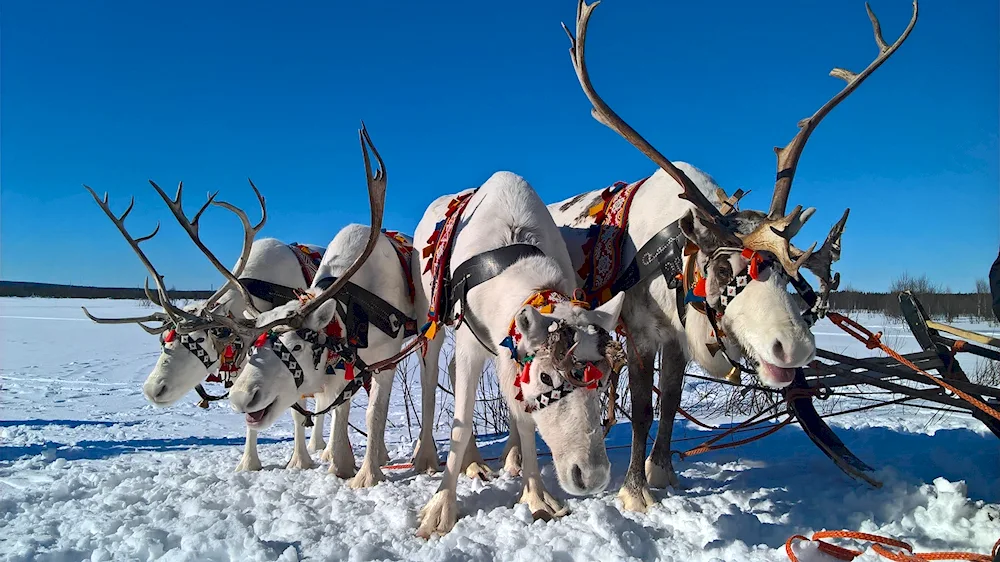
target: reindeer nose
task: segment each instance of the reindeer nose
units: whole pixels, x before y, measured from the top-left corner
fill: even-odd
[[[782,342],[780,339],[776,339],[773,344],[772,348],[772,352],[773,356],[777,361],[782,363],[787,362],[787,358],[784,344]]]
[[[244,393],[242,393],[237,397],[230,396],[229,401],[237,412],[252,412],[260,409],[254,407],[258,397],[260,396],[260,386],[256,386]]]
[[[583,490],[588,489],[584,481],[582,471],[579,465],[574,465],[571,472],[572,479],[574,483],[579,489]]]

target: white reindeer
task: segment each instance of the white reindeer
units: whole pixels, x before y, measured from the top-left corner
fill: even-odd
[[[900,47],[916,23],[917,1],[908,27],[894,44],[888,45],[882,38],[877,18],[869,11],[881,53],[860,75],[837,68],[830,74],[848,81],[845,88],[810,117],[798,123],[801,130],[787,146],[777,150],[778,174],[769,213],[735,210],[740,193],[729,199],[710,176],[687,164],[670,162],[609,108],[592,87],[584,59],[587,24],[597,2],[591,5],[579,0],[575,36],[569,32],[573,64],[597,120],[619,133],[661,167],[636,191],[627,224],[627,240],[621,262],[658,263],[666,272],[675,273],[666,257],[683,262],[683,283],[675,287],[667,275],[655,273],[625,290],[621,317],[628,333],[629,382],[632,399],[633,440],[630,464],[619,495],[626,509],[644,511],[654,503],[648,488],[678,484],[671,461],[670,444],[673,420],[680,401],[685,364],[691,358],[717,378],[738,376],[737,364],[744,357],[757,366],[757,375],[764,384],[779,389],[792,383],[797,369],[813,359],[816,345],[807,320],[825,313],[827,295],[839,285],[839,274],[831,276],[830,265],[840,257],[840,239],[849,212],[845,212],[819,251],[797,249],[789,242],[816,209],[796,207],[790,214],[785,212],[792,179],[805,142],[823,117]],[[548,207],[562,228],[576,272],[582,264],[586,228],[593,224],[586,210],[602,199],[598,190]],[[660,399],[661,420],[650,456],[645,459],[646,441],[652,418],[651,398],[654,357],[661,350]],[[704,308],[691,303],[684,305],[686,322],[679,317],[676,291],[689,291],[693,276],[704,277]],[[821,285],[818,299],[798,272],[803,266],[818,276]],[[803,312],[785,288],[790,281],[813,309]],[[665,233],[646,254],[638,255],[648,242]],[[686,246],[695,252],[684,257]]]
[[[380,231],[386,184],[385,166],[363,128],[361,134],[372,209],[372,226],[350,225],[341,230],[329,245],[312,286],[302,298],[259,315],[253,333],[262,334],[254,344],[250,356],[230,392],[230,403],[236,411],[245,413],[247,427],[256,431],[266,429],[304,394],[323,392],[329,398],[342,397],[349,408],[351,393],[359,388],[366,369],[398,355],[405,339],[404,320],[396,312],[413,319],[414,305],[410,294],[408,277],[392,244]],[[380,467],[389,459],[384,438],[394,368],[388,367],[372,373],[370,398],[367,412],[368,446],[362,466],[350,483],[353,488],[370,487],[385,479]],[[367,334],[367,347],[359,348],[349,340],[351,305],[356,299],[372,297],[358,295],[373,295],[388,305],[379,309],[387,312],[389,322],[395,329],[394,335],[372,327]],[[375,153],[380,169],[373,177],[365,144]],[[335,457],[329,471],[343,476],[345,469]],[[337,358],[345,361],[342,367],[335,367]],[[353,471],[353,455],[349,467]]]
[[[261,206],[262,220],[255,226],[251,225],[245,212],[227,203],[214,201],[216,194],[212,194],[192,220],[188,220],[182,209],[183,184],[179,185],[175,198],[171,200],[160,187],[150,182],[195,243],[228,278],[240,280],[240,290],[229,280],[207,300],[179,309],[173,305],[158,280],[158,297],[146,290],[150,300],[165,310],[145,317],[108,319],[94,317],[84,308],[85,315],[99,323],[137,323],[151,334],[160,334],[162,351],[152,371],[143,385],[144,396],[157,407],[170,406],[197,386],[205,404],[220,397],[209,397],[199,384],[217,372],[223,377],[236,372],[245,361],[246,342],[242,342],[235,333],[223,326],[208,329],[212,314],[241,319],[248,310],[245,299],[249,296],[256,311],[270,310],[275,304],[295,297],[294,291],[307,289],[312,276],[296,254],[299,250],[272,238],[253,240],[268,218],[264,200],[255,186],[251,184]],[[210,203],[233,211],[243,223],[244,246],[235,268],[230,273],[200,240],[198,220]],[[124,222],[133,205],[118,218],[110,209],[106,194],[102,201],[92,189],[87,187],[97,203],[117,227],[156,280],[162,279],[139,247],[139,243],[153,237],[157,232],[136,241],[125,229]],[[256,449],[256,432],[248,429],[242,458],[236,467],[237,471],[262,469]],[[310,449],[317,450],[324,448],[321,419],[313,428]],[[286,467],[297,468],[313,466],[308,456],[294,455]],[[305,437],[301,427],[296,427],[296,451],[300,450]],[[146,326],[148,321],[159,321],[162,325],[155,327]],[[323,251],[320,247],[305,245],[311,251]],[[347,452],[353,460],[348,442]],[[323,404],[321,394],[316,402]]]
[[[557,228],[543,202],[523,178],[508,172],[497,172],[472,194],[455,230],[448,272],[456,284],[463,281],[454,277],[466,262],[484,264],[482,257],[511,250],[524,252],[505,269],[469,290],[461,308],[462,321],[456,331],[455,413],[447,464],[440,487],[420,513],[419,537],[450,532],[457,520],[456,482],[472,437],[472,418],[477,383],[490,353],[495,355],[500,384],[525,447],[522,453],[524,488],[519,502],[527,504],[536,517],[560,516],[568,511],[546,491],[541,480],[533,439],[536,425],[552,451],[560,486],[576,496],[600,492],[610,481],[610,466],[601,432],[598,391],[586,388],[606,379],[612,347],[609,332],[617,324],[622,298],[613,299],[597,310],[588,310],[568,298],[575,288],[569,255]],[[427,240],[444,216],[453,196],[443,197],[432,203],[416,229],[414,240]],[[436,356],[444,339],[441,331],[428,342],[428,358]],[[425,297],[433,294],[433,270],[420,276]],[[535,300],[548,302],[541,312],[528,302]],[[500,344],[510,335],[514,350]],[[423,266],[432,258],[420,258]]]

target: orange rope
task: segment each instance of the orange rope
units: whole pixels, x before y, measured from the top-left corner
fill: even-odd
[[[842,547],[820,540],[826,538],[850,539],[872,543],[871,547],[874,552],[887,559],[902,562],[917,562],[929,560],[964,560],[976,562],[991,562],[992,558],[988,555],[968,552],[940,552],[914,553],[911,545],[899,540],[872,534],[843,530],[838,531],[822,531],[814,533],[811,539],[801,535],[794,535],[787,540],[785,546],[786,554],[791,562],[799,562],[799,558],[795,555],[792,546],[795,542],[812,540],[818,543],[819,550],[842,561],[849,562],[864,552]],[[993,547],[994,557],[1000,548],[1000,539]]]
[[[950,391],[990,416],[1000,421],[1000,413],[977,398],[955,387],[947,382],[924,371],[881,341],[882,332],[874,333],[853,320],[834,312],[828,312],[827,316],[835,324],[846,332],[865,344],[870,349],[880,349],[904,365],[917,372],[924,375],[938,385]]]

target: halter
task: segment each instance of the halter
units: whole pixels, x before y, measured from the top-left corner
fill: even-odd
[[[694,266],[695,262],[694,251],[690,253],[684,275],[687,290],[683,302],[693,304],[694,308],[706,316],[712,328],[716,342],[708,345],[710,353],[714,356],[720,350],[734,369],[729,373],[731,378],[738,372],[757,374],[756,368],[748,369],[741,363],[730,356],[722,339],[725,334],[719,325],[726,309],[737,296],[744,291],[751,281],[758,280],[760,273],[774,265],[774,260],[764,257],[758,252],[746,248],[732,247],[720,247],[713,252],[705,266],[721,254],[738,253],[748,261],[747,268],[735,276],[722,288],[719,301],[719,311],[715,310],[707,300],[706,274]],[[788,277],[789,281],[806,304],[808,308],[802,312],[802,318],[810,328],[818,319],[818,314],[814,309],[818,299],[811,286],[799,272],[795,278]]]
[[[524,403],[525,413],[531,413],[551,405],[568,395],[578,386],[570,383],[568,377],[572,376],[586,384],[587,389],[602,389],[610,384],[610,377],[606,377],[591,361],[585,364],[575,363],[571,373],[561,375],[563,379],[559,385],[539,395],[536,405]],[[513,319],[509,325],[508,336],[499,344],[511,352],[512,359],[522,368],[513,384],[517,389],[516,400],[525,403],[521,386],[530,382],[530,367],[534,358],[534,354],[520,358],[517,349],[517,345],[523,337],[517,328],[516,323]],[[531,305],[543,314],[549,314],[554,310],[555,304],[565,302],[587,309],[591,308],[587,302],[566,296],[554,290],[546,290],[533,293],[521,306]],[[560,330],[565,322],[560,320],[548,329],[551,333]]]
[[[178,335],[175,329],[168,330],[161,338],[161,346],[176,340],[190,352],[209,370],[216,361],[221,361],[218,375],[210,373],[206,380],[210,382],[224,382],[227,388],[232,386],[231,374],[238,371],[238,366],[246,351],[243,341],[238,335],[232,333],[228,328],[220,327],[208,331],[217,353],[217,357],[213,359],[206,348],[202,344],[204,338],[196,339],[187,334]],[[232,341],[224,341],[231,337]]]

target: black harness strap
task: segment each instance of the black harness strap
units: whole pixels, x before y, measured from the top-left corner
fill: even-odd
[[[677,276],[683,271],[683,247],[686,240],[679,226],[679,222],[675,221],[660,231],[642,246],[627,268],[622,271],[612,286],[612,295],[625,291],[654,274],[662,273],[670,289],[676,289],[683,284]]]
[[[334,297],[352,343],[358,343],[357,347],[367,348],[367,330],[369,322],[384,333],[394,338],[398,336],[401,328],[406,338],[417,334],[417,322],[377,295],[358,285],[349,281]],[[336,281],[337,277],[328,277],[315,282],[314,286],[321,289],[326,289]]]
[[[239,281],[247,290],[251,295],[274,305],[275,306],[280,306],[298,298],[296,292],[301,290],[253,278],[240,278]]]
[[[534,256],[543,256],[544,252],[535,245],[521,243],[502,247],[475,255],[455,268],[452,276],[449,307],[453,311],[456,303],[461,302],[461,315],[454,326],[456,330],[465,322],[468,326],[470,331],[481,345],[485,349],[495,356],[498,354],[486,343],[474,325],[478,324],[471,315],[467,300],[468,292],[473,288],[499,275],[519,260]]]

